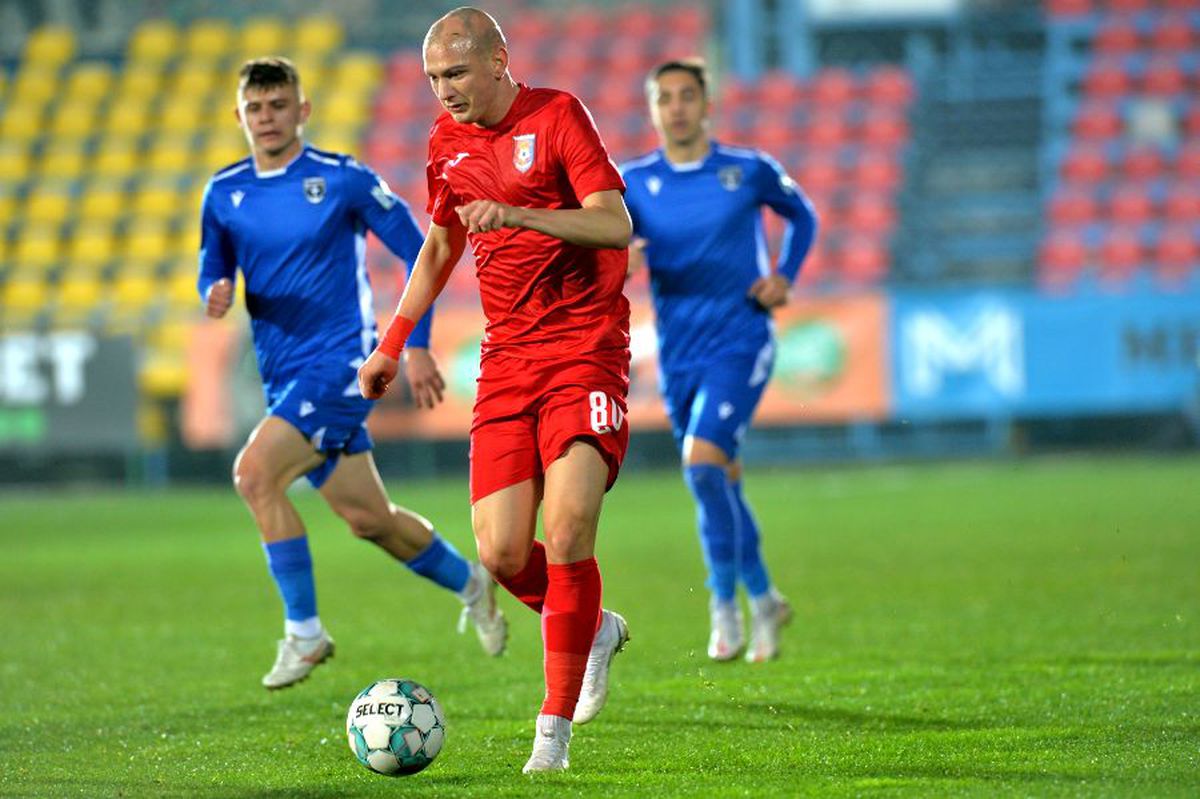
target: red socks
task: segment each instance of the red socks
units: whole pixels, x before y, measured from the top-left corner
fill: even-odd
[[[497,579],[498,583],[524,604],[541,615],[547,591],[547,560],[545,547],[540,541],[534,540],[532,549],[526,564],[522,571],[508,579]]]
[[[572,719],[580,693],[588,656],[600,621],[602,581],[595,557],[567,564],[549,564],[545,567],[548,580],[545,592],[542,616],[546,693],[541,713]]]

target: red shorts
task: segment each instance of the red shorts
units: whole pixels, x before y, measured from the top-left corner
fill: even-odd
[[[546,361],[532,361],[491,354],[482,362],[470,438],[470,487],[472,503],[500,489],[543,475],[546,467],[565,453],[572,441],[585,440],[599,451],[610,469],[606,488],[613,486],[628,446],[629,432],[625,420],[629,357],[627,352],[591,353],[583,357]]]

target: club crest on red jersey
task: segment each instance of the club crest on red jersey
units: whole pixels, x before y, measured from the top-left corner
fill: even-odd
[[[514,135],[513,165],[520,172],[525,173],[533,166],[535,158],[535,144],[536,134]]]

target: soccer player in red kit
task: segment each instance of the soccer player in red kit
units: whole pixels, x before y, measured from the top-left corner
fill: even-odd
[[[475,535],[481,561],[503,586],[542,617],[546,695],[537,720],[534,746],[525,773],[567,769],[571,723],[594,719],[607,697],[609,663],[629,638],[625,619],[601,607],[601,578],[593,551],[603,495],[615,480],[629,440],[624,418],[629,366],[628,304],[622,293],[631,223],[622,196],[624,185],[583,105],[569,93],[517,84],[509,74],[507,44],[494,18],[474,8],[459,8],[434,23],[424,41],[424,67],[444,111],[431,129],[427,175],[432,223],[389,331],[359,371],[360,390],[368,399],[380,397],[396,374],[405,337],[441,290],[468,241],[474,254],[486,323],[471,437],[471,497]],[[545,545],[535,539],[539,505],[542,512]]]

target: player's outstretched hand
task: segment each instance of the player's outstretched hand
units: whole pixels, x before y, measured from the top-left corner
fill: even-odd
[[[404,350],[405,374],[418,408],[433,408],[443,400],[445,383],[435,358],[427,348],[409,347]]]
[[[512,227],[518,225],[517,214],[518,209],[492,200],[475,200],[455,209],[462,223],[469,233],[483,233],[501,229],[505,227]]]
[[[766,309],[771,309],[785,305],[789,299],[791,285],[785,277],[777,274],[757,279],[750,287],[748,295],[753,298]]]
[[[359,369],[358,378],[360,393],[364,398],[373,400],[381,398],[385,393],[398,372],[399,365],[397,360],[385,355],[376,348]]]
[[[207,316],[211,318],[222,318],[228,311],[232,304],[234,292],[233,281],[227,278],[222,278],[211,285],[207,293],[205,311]]]

